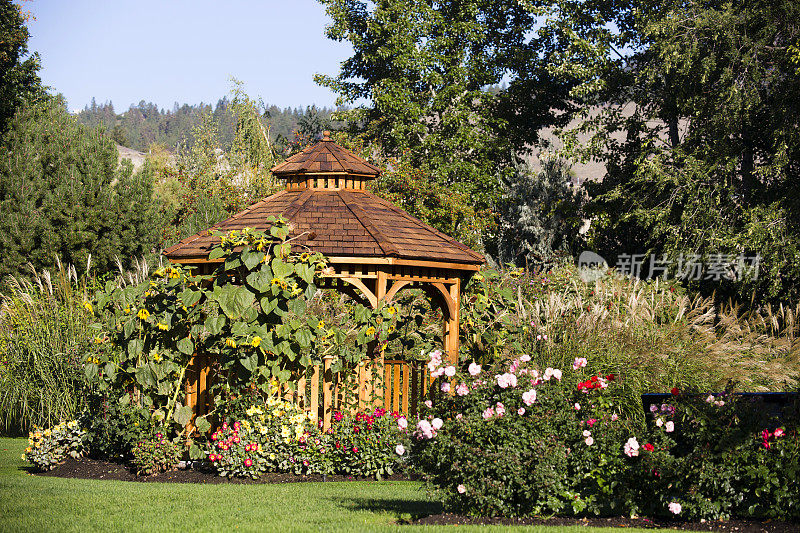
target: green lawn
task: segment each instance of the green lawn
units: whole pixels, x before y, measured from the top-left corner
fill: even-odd
[[[29,475],[20,456],[26,445],[25,439],[0,439],[0,531],[249,531],[297,531],[320,530],[365,531],[398,531],[437,530],[454,528],[396,526],[398,519],[438,512],[441,506],[428,501],[419,482],[302,483],[277,485],[213,485],[141,483],[61,479]],[[497,527],[493,530],[513,530],[555,533],[555,527],[508,528]],[[616,530],[579,527],[558,529],[576,533]],[[458,526],[458,531],[486,530],[486,528]]]

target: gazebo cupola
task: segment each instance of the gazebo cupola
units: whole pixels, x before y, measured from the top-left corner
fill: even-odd
[[[274,175],[286,179],[286,187],[289,191],[312,189],[342,189],[365,190],[367,181],[375,179],[380,173],[380,169],[356,156],[331,140],[329,131],[324,131],[322,140],[271,169]]]

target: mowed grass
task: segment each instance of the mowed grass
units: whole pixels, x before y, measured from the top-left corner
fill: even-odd
[[[440,504],[429,501],[421,484],[416,482],[379,482],[297,483],[277,485],[212,485],[81,480],[42,477],[28,474],[20,457],[26,445],[25,439],[0,439],[0,531],[246,531],[390,531],[451,530],[455,527],[414,527],[397,525],[397,521],[440,512]],[[565,528],[535,527],[492,527],[491,530],[535,531],[541,533],[570,532],[614,532],[609,528],[576,527]],[[486,527],[455,526],[458,531],[486,531]]]

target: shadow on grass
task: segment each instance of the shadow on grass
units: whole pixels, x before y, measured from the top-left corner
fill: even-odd
[[[350,510],[355,511],[386,512],[394,514],[399,517],[401,522],[416,520],[422,517],[442,513],[443,509],[441,502],[401,499],[379,499],[357,498],[336,498],[337,503]]]

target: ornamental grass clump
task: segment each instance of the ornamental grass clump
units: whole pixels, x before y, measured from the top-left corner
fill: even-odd
[[[77,459],[85,453],[83,439],[85,432],[75,420],[67,422],[63,422],[51,428],[44,429],[36,428],[29,433],[28,445],[21,459],[28,461],[36,470],[43,471],[51,470],[64,461],[68,456]]]

